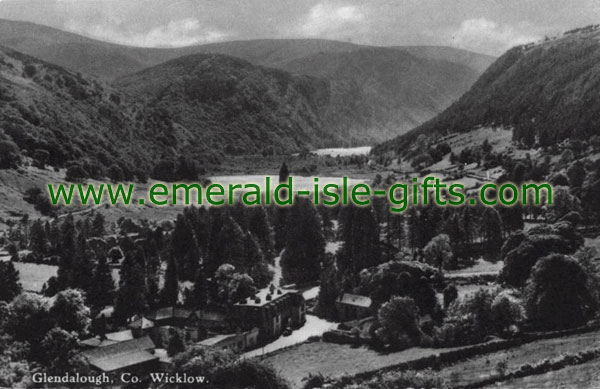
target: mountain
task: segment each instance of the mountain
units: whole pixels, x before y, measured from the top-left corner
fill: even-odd
[[[493,63],[496,58],[488,55],[472,52],[471,51],[444,46],[397,46],[396,49],[405,51],[417,57],[435,60],[442,60],[466,66],[481,74]]]
[[[486,70],[465,95],[438,116],[404,135],[375,147],[374,153],[393,151],[398,154],[411,145],[421,135],[431,138],[455,132],[466,132],[483,126],[513,128],[513,139],[530,146],[537,142],[542,146],[550,146],[569,138],[586,140],[595,135],[600,135],[600,49],[600,31],[595,25],[570,32],[559,38],[549,39],[543,42],[515,47],[504,54]]]
[[[224,42],[178,48],[146,48],[126,46],[104,42],[61,30],[28,22],[0,19],[0,45],[41,59],[61,66],[71,70],[108,79],[112,79],[141,70],[178,57],[202,53],[212,53],[228,55],[245,59],[254,64],[271,67],[282,68],[290,61],[321,53],[334,53],[354,51],[369,47],[345,42],[316,39],[270,39]],[[449,47],[400,46],[393,49],[403,50],[421,58],[442,60],[467,66],[479,73],[491,62],[491,57]]]
[[[128,105],[116,90],[95,80],[6,48],[0,48],[0,143],[3,149],[2,169],[11,164],[7,155],[17,151],[22,155],[31,158],[40,153],[46,154],[47,164],[57,167],[64,167],[71,161],[79,161],[91,176],[98,176],[106,168],[114,164],[120,165],[131,172],[136,166],[142,169],[152,167],[152,154],[162,148],[145,135],[152,128],[144,118],[137,117],[138,107]]]
[[[273,149],[277,152],[293,152],[305,147],[324,145],[337,139],[337,134],[325,132],[319,116],[321,107],[327,104],[328,92],[326,81],[303,76],[294,76],[280,70],[256,66],[242,59],[215,54],[196,54],[191,56],[181,57],[117,80],[113,85],[130,99],[153,111],[157,112],[173,121],[172,141],[184,147],[202,151],[223,150],[231,154],[250,154],[259,152],[266,148]]]
[[[236,41],[169,49],[129,47],[104,42],[32,23],[0,20],[0,44],[72,71],[80,78],[97,77],[97,83],[110,90],[113,86],[127,94],[128,100],[148,109],[159,109],[171,120],[220,144],[232,142],[228,149],[252,154],[270,145],[283,152],[293,151],[306,147],[363,145],[386,140],[401,134],[431,118],[455,101],[476,79],[487,57],[451,48],[412,47],[380,48],[327,40],[307,39]],[[159,84],[167,91],[166,80],[174,85],[169,90],[174,91],[183,79],[189,81],[189,75],[178,71],[176,58],[193,58],[204,63],[203,55],[210,55],[216,67],[223,61],[223,75],[212,68],[204,74],[197,74],[196,87],[224,88],[213,92],[224,94],[232,93],[244,100],[262,100],[245,94],[247,86],[232,79],[223,84],[207,82],[206,77],[236,74],[257,90],[265,90],[274,103],[253,107],[239,123],[217,121],[207,124],[201,120],[211,118],[210,114],[223,115],[241,109],[236,99],[223,99],[220,104],[230,104],[225,107],[197,103],[173,98],[170,103],[161,94],[151,101],[137,94],[152,90]],[[194,152],[211,150],[203,139],[192,141]],[[273,77],[291,88],[280,91],[273,88]],[[213,54],[241,58],[238,63],[223,60]],[[159,72],[159,80],[151,80],[145,75]],[[229,73],[230,67],[248,72],[242,74]],[[212,134],[227,135],[221,140],[212,139]],[[222,130],[206,130],[217,125],[225,126]],[[273,142],[264,142],[271,131]],[[175,66],[173,74],[167,74],[170,66]],[[182,104],[181,108],[174,107],[174,100]],[[259,121],[270,117],[268,125]],[[159,123],[153,110],[153,123]],[[234,136],[234,129],[239,130],[239,136]],[[263,116],[258,121],[256,112]],[[271,72],[267,67],[280,70]],[[295,75],[285,75],[282,70]],[[279,115],[288,115],[285,120]]]
[[[405,51],[385,48],[364,48],[350,52],[321,53],[289,61],[281,67],[294,74],[303,74],[328,80],[331,99],[331,107],[325,120],[328,126],[343,124],[348,136],[357,144],[361,144],[384,140],[405,132],[439,113],[462,95],[476,79],[478,74],[468,67],[440,60],[419,58]]]

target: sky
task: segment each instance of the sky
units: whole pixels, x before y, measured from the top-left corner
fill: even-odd
[[[510,47],[552,36],[573,28],[600,23],[600,0],[372,0],[368,1],[348,0],[95,0],[0,0],[0,18],[30,21],[115,43],[148,47],[173,47],[233,40],[273,38],[324,38],[378,46],[409,45],[443,45],[457,47],[492,55],[500,55]]]

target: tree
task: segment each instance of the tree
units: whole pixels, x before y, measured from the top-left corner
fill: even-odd
[[[85,304],[85,299],[81,291],[73,289],[67,289],[60,292],[56,295],[54,303],[50,309],[50,316],[58,326],[67,331],[76,333],[82,335],[86,333],[91,323],[90,314],[90,310]]]
[[[65,179],[70,182],[80,182],[90,177],[89,172],[83,167],[77,164],[73,164],[67,168],[65,175]]]
[[[0,262],[0,301],[4,301],[9,302],[14,298],[21,293],[22,289],[21,285],[19,281],[19,272],[16,270],[12,261],[7,261],[5,262]]]
[[[200,267],[196,275],[196,279],[194,284],[193,295],[193,301],[191,305],[198,308],[204,308],[208,304],[209,290],[209,282],[206,277],[203,267]]]
[[[378,312],[378,320],[381,325],[380,332],[384,341],[389,341],[391,345],[408,347],[419,343],[422,333],[418,324],[418,309],[413,299],[405,297],[394,297],[389,301],[382,305]],[[411,344],[398,344],[402,337],[407,337]]]
[[[273,235],[271,229],[271,227],[267,213],[263,206],[256,207],[253,207],[248,210],[248,231],[252,233],[255,236],[259,243],[267,261],[272,261],[274,256],[274,246]]]
[[[182,214],[178,215],[175,223],[175,227],[171,235],[171,248],[172,254],[177,265],[178,274],[178,278],[182,280],[192,280],[197,271],[199,264],[200,253],[193,232],[194,230],[189,220]]]
[[[508,330],[510,326],[519,324],[525,320],[525,313],[521,302],[514,297],[509,295],[508,293],[500,293],[494,299],[491,306],[492,319],[496,326],[498,332],[502,333]]]
[[[503,227],[502,220],[498,211],[493,208],[485,208],[481,218],[481,232],[484,239],[486,253],[493,255],[497,255],[499,253],[503,243]]]
[[[78,237],[74,262],[71,271],[71,283],[64,286],[79,288],[89,294],[90,291],[93,285],[94,265],[92,260],[93,252],[88,247],[87,240],[81,232]]]
[[[72,214],[69,214],[62,223],[60,227],[59,243],[57,248],[60,256],[57,272],[57,282],[60,288],[65,288],[72,285],[73,277],[73,269],[75,261],[76,249],[76,243],[75,241],[76,231]]]
[[[143,251],[139,248],[135,248],[127,253],[121,267],[120,273],[119,288],[117,292],[115,303],[114,314],[116,320],[122,322],[136,314],[142,313],[148,308],[147,295],[147,291],[143,267],[144,259]]]
[[[254,281],[255,285],[259,288],[265,287],[270,283],[273,278],[273,273],[268,267],[263,253],[258,242],[251,233],[246,233],[244,239],[244,256],[243,261],[244,265],[243,269],[247,269],[247,273]]]
[[[45,229],[40,219],[38,219],[31,224],[30,232],[29,247],[35,255],[41,257],[46,254],[48,242]]]
[[[41,360],[45,366],[48,374],[63,375],[69,372],[73,372],[83,366],[83,360],[77,357],[78,349],[78,339],[77,337],[61,328],[52,328],[45,336],[41,343]]]
[[[120,182],[124,180],[124,175],[123,171],[120,166],[117,165],[117,164],[113,164],[109,167],[108,172],[108,178],[113,182]]]
[[[452,261],[454,257],[453,255],[449,237],[445,234],[440,234],[432,239],[426,246],[424,250],[424,254],[426,262],[437,267],[440,271],[444,268],[456,268],[456,263]]]
[[[338,260],[338,266],[341,271],[355,275],[359,273],[362,269],[378,265],[381,261],[381,250],[379,236],[379,227],[374,210],[370,207],[364,207],[348,206],[341,209],[340,220],[341,236],[342,244],[337,254]]]
[[[452,302],[454,302],[458,297],[458,292],[457,287],[453,284],[449,284],[443,291],[443,300],[444,308],[448,308]]]
[[[91,237],[101,237],[105,235],[106,234],[105,225],[105,219],[104,217],[100,212],[96,213],[92,222],[92,224],[90,234]]]
[[[43,149],[36,149],[33,155],[34,165],[40,169],[45,169],[47,161],[48,161],[50,155],[48,151]]]
[[[287,221],[286,236],[290,237],[286,243],[285,250],[281,257],[281,262],[283,277],[286,282],[302,284],[318,280],[321,263],[324,257],[325,251],[325,240],[323,236],[320,218],[315,208],[309,200],[298,198],[290,208],[287,217]]]
[[[586,171],[584,166],[581,161],[577,161],[571,165],[567,170],[567,175],[569,179],[569,183],[572,187],[577,188],[581,187],[585,179],[586,175]]]
[[[222,264],[215,273],[214,280],[216,287],[216,294],[214,301],[223,306],[231,305],[242,301],[255,294],[256,290],[252,278],[245,274],[236,272],[235,267],[229,264]]]
[[[232,351],[200,346],[193,346],[178,354],[174,358],[169,373],[192,376],[206,376],[206,383],[201,386],[210,389],[219,389],[223,388],[232,389],[258,388],[265,389],[288,389],[287,385],[276,373],[273,369],[258,362],[247,360],[240,360]],[[177,388],[186,388],[190,386],[182,384]]]
[[[170,337],[168,345],[167,350],[168,355],[172,357],[184,351],[185,351],[185,345],[178,330],[177,332],[176,329],[171,337]]]
[[[287,182],[290,174],[289,170],[285,162],[284,161],[280,167],[279,174],[279,183],[282,183]]]
[[[11,314],[6,325],[7,332],[12,335],[16,341],[26,341],[37,345],[53,325],[48,312],[48,305],[46,299],[39,295],[31,293],[21,293],[10,303],[10,310]]]
[[[177,275],[177,266],[173,257],[170,257],[168,261],[165,275],[165,279],[163,288],[161,292],[161,301],[164,306],[172,306],[176,304],[178,300],[179,290],[178,280]]]
[[[114,290],[115,288],[111,270],[105,257],[99,258],[94,271],[92,285],[88,296],[88,300],[93,307],[100,307],[111,305],[114,301]]]
[[[539,260],[533,268],[524,293],[525,307],[528,319],[538,327],[546,329],[561,329],[580,326],[587,322],[597,310],[597,306],[588,287],[588,277],[580,265],[574,260],[559,254],[552,254]]]
[[[19,149],[17,145],[13,142],[8,140],[0,140],[0,169],[12,169],[17,167],[20,162]]]

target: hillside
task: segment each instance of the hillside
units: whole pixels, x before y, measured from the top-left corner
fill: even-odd
[[[512,128],[514,139],[529,147],[536,143],[542,146],[554,145],[568,138],[587,139],[595,135],[600,135],[600,102],[597,97],[600,92],[600,45],[598,41],[600,34],[597,30],[584,29],[558,38],[540,43],[516,47],[508,51],[490,66],[465,95],[438,116],[404,135],[375,147],[374,153],[382,153],[387,151],[402,152],[422,134],[429,138],[456,132],[465,132],[483,126]]]
[[[434,116],[461,96],[477,78],[477,73],[465,66],[438,60],[419,58],[404,51],[381,48],[366,48],[352,52],[322,53],[290,61],[283,68],[295,74],[304,74],[329,80],[333,103],[337,105],[332,108],[327,121],[334,126],[341,122],[349,131],[350,135],[361,143],[367,143],[372,140],[381,141],[402,133]]]
[[[282,71],[258,67],[239,59],[217,55],[199,55],[172,61],[122,80],[117,88],[8,49],[0,49],[0,168],[15,167],[33,159],[43,159],[50,166],[65,167],[76,160],[88,177],[105,176],[112,165],[117,165],[128,179],[148,175],[161,158],[171,159],[179,155],[192,159],[205,168],[219,164],[225,154],[254,154],[263,151],[296,152],[303,148],[317,147],[335,136],[323,132],[318,117],[318,107],[324,105],[326,86],[325,81],[304,77],[294,77]]]
[[[224,150],[230,154],[247,154],[256,153],[270,146],[276,152],[294,152],[303,147],[316,147],[338,138],[336,134],[324,132],[319,115],[320,108],[328,103],[326,81],[305,77],[295,77],[283,71],[255,66],[241,59],[213,54],[198,54],[176,59],[117,80],[114,85],[131,99],[172,119],[177,142],[182,148],[201,151]]]
[[[212,53],[228,55],[245,59],[254,64],[271,67],[282,68],[289,62],[301,58],[321,53],[335,53],[355,51],[368,47],[351,43],[318,39],[270,39],[224,42],[178,48],[157,49],[125,46],[101,41],[57,29],[28,22],[0,19],[0,45],[64,67],[74,71],[107,79],[112,79],[141,70],[178,57],[202,53]],[[393,49],[408,51],[416,57],[447,61],[467,66],[480,74],[494,59],[488,56],[448,47],[408,46],[400,46]]]
[[[491,56],[451,47],[443,46],[398,46],[394,48],[408,52],[416,57],[446,61],[466,66],[481,74],[493,63],[496,58]]]

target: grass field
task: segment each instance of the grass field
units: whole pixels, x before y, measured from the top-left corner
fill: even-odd
[[[503,266],[503,261],[492,262],[479,258],[473,266],[467,268],[456,270],[451,270],[446,272],[445,276],[449,278],[456,277],[465,277],[481,275],[499,274]]]
[[[600,388],[600,360],[595,360],[579,365],[566,367],[562,369],[539,375],[534,375],[522,378],[512,380],[485,387],[487,389],[497,388],[508,389],[563,389],[586,388]]]
[[[51,276],[55,276],[57,272],[57,266],[41,264],[14,262],[15,268],[19,271],[20,281],[24,290],[32,292],[40,292],[44,284]],[[117,283],[119,279],[119,269],[112,269],[113,280]]]
[[[572,354],[600,347],[600,332],[594,332],[566,337],[542,340],[526,344],[521,346],[498,352],[483,355],[455,364],[440,371],[440,375],[454,385],[461,386],[479,381],[499,374],[496,368],[499,362],[505,362],[508,371],[517,369],[524,364],[534,364],[548,358],[554,358],[562,354]]]
[[[43,285],[51,276],[55,276],[57,271],[57,266],[30,263],[14,262],[14,266],[20,272],[20,281],[24,290],[28,291],[37,292],[41,291]]]
[[[366,347],[355,347],[348,345],[320,342],[302,344],[271,355],[262,360],[274,367],[295,389],[302,387],[302,379],[310,374],[320,373],[326,376],[337,377],[371,371],[445,351],[452,349],[441,349],[413,348],[398,352],[383,354],[377,352]]]

